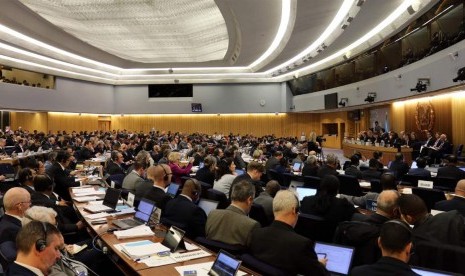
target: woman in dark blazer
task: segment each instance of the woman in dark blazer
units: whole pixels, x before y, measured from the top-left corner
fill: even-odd
[[[321,179],[320,188],[316,195],[304,197],[301,206],[301,212],[303,213],[320,216],[329,221],[338,222],[346,221],[350,220],[355,211],[355,207],[345,199],[336,198],[339,188],[339,179],[333,175],[327,175]]]

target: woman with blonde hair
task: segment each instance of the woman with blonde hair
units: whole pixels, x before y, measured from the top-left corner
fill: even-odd
[[[184,176],[189,176],[189,174],[193,165],[192,163],[194,162],[194,158],[190,158],[188,163],[187,166],[183,167],[180,166],[181,154],[180,152],[171,152],[168,157],[169,164],[168,164],[171,169],[172,173],[172,182],[176,183],[181,184],[181,177]]]

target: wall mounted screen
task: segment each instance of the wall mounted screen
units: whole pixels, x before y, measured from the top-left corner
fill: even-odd
[[[333,93],[331,94],[327,94],[324,99],[325,101],[325,109],[333,109],[338,108],[338,95],[337,93]]]
[[[180,98],[193,97],[193,85],[191,84],[154,84],[148,86],[148,94],[149,98]]]

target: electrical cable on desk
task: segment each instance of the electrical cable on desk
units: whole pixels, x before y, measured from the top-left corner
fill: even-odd
[[[96,240],[100,237],[101,237],[106,234],[110,233],[112,231],[109,231],[110,229],[106,231],[95,236],[92,240],[92,247],[96,250],[105,254],[106,254],[108,249],[107,248],[106,246],[103,246],[102,249],[98,248],[95,243],[96,243]]]
[[[86,269],[94,275],[97,276],[99,276],[99,274],[98,274],[83,263],[72,259],[62,255],[62,258],[67,261],[70,262],[72,262],[85,267]],[[77,272],[78,274],[76,275],[80,275],[78,271],[75,271],[75,273]]]

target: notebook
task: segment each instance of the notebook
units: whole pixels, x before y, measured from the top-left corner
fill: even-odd
[[[460,274],[449,272],[443,271],[430,269],[426,268],[418,267],[411,266],[413,267],[411,267],[414,272],[422,276],[443,276],[458,275],[462,275]]]
[[[308,196],[312,196],[316,194],[317,193],[317,189],[310,188],[304,187],[296,187],[296,191],[298,195],[299,201],[302,201],[304,197]]]
[[[184,234],[185,236],[185,231],[175,226],[171,226],[169,230],[167,232],[161,244],[169,248],[172,253],[176,252],[178,250],[184,250],[186,249],[183,241]]]
[[[180,185],[176,183],[171,183],[168,187],[166,194],[172,197],[173,199],[176,196],[179,189]]]
[[[340,245],[330,244],[319,242],[315,242],[315,252],[318,254],[324,254],[328,260],[326,267],[328,271],[330,271],[332,275],[348,275],[351,265],[353,257],[354,249],[353,247],[342,246]]]
[[[121,191],[122,190],[112,188],[108,187],[110,188],[107,188],[105,196],[102,205],[88,205],[83,209],[85,210],[93,213],[106,212],[115,212],[119,197],[120,197]]]
[[[207,216],[208,216],[211,211],[215,209],[217,209],[219,202],[217,201],[201,198],[198,204],[199,207],[203,209]]]
[[[112,221],[112,223],[122,229],[127,229],[135,227],[141,225],[146,224],[149,222],[151,215],[156,208],[155,206],[155,202],[152,201],[147,199],[143,198],[140,202],[137,209],[138,209],[133,218],[121,219]]]
[[[232,255],[223,250],[220,250],[217,255],[216,259],[213,264],[212,267],[209,272],[208,275],[215,276],[232,276],[236,275],[237,271],[238,271],[241,264],[241,261],[237,259]]]

